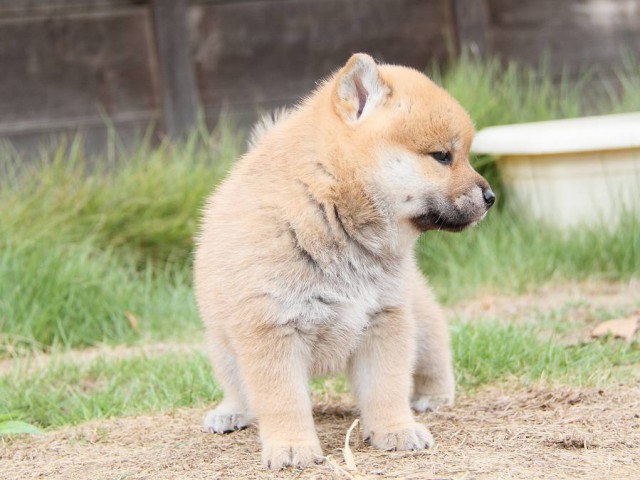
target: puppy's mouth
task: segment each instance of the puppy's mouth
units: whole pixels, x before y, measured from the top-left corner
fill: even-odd
[[[412,224],[423,233],[430,230],[441,230],[451,232],[459,232],[470,226],[476,224],[478,220],[464,220],[461,218],[449,218],[443,215],[435,213],[428,213],[411,219]]]
[[[487,208],[480,212],[474,209],[470,211],[461,210],[452,206],[439,209],[431,208],[424,214],[411,218],[411,223],[421,232],[425,232],[431,230],[439,230],[451,232],[459,232],[469,227],[473,227],[482,221],[485,217],[487,213]]]
[[[479,188],[475,197],[470,194],[463,195],[453,200],[432,197],[425,200],[419,215],[415,216],[410,219],[413,226],[421,232],[433,230],[441,230],[451,232],[459,232],[469,227],[474,226],[483,220],[490,206],[480,196]]]

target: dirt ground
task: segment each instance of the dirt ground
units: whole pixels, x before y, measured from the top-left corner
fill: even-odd
[[[509,322],[520,321],[530,321],[532,317],[541,313],[569,307],[571,314],[563,319],[572,323],[577,321],[589,323],[593,320],[591,316],[594,310],[604,308],[609,309],[620,309],[630,311],[640,306],[640,279],[634,279],[625,283],[597,281],[586,281],[573,283],[551,284],[532,290],[528,293],[516,295],[492,294],[488,293],[456,304],[444,309],[449,318],[460,316],[468,318],[498,318]]]
[[[200,430],[203,409],[184,409],[169,413],[92,422],[39,436],[0,441],[0,479],[48,478],[52,479],[235,479],[280,478],[325,479],[404,478],[408,479],[561,478],[640,479],[640,383],[603,390],[537,389],[522,391],[486,390],[476,395],[461,398],[456,406],[421,416],[420,420],[429,425],[438,443],[434,450],[419,452],[380,452],[364,444],[355,431],[350,442],[358,471],[347,471],[342,449],[346,433],[356,414],[348,400],[316,406],[316,422],[320,438],[328,458],[323,464],[304,470],[268,472],[260,464],[258,435],[255,426],[226,436],[207,434]]]

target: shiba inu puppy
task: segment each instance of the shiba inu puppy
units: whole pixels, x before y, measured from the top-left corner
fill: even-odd
[[[414,243],[420,234],[431,229],[459,231],[482,220],[495,198],[488,184],[467,161],[474,129],[467,114],[452,97],[418,71],[400,66],[378,65],[369,55],[357,54],[296,108],[262,124],[248,153],[242,157],[207,203],[195,257],[195,281],[197,298],[216,376],[224,391],[224,400],[205,417],[204,426],[209,432],[224,433],[240,429],[257,419],[265,467],[305,466],[322,459],[322,451],[314,427],[308,384],[310,377],[346,370],[361,413],[364,436],[376,447],[387,450],[424,449],[435,443],[428,429],[415,421],[411,409],[423,411],[454,402],[454,382],[448,331],[441,312],[412,257]]]

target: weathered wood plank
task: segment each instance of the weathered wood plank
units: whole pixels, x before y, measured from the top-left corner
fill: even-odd
[[[186,20],[186,0],[153,0],[152,4],[157,46],[158,61],[160,68],[162,87],[164,120],[166,132],[170,137],[177,137],[187,132],[197,124],[198,94],[194,76],[189,47],[189,37]]]
[[[529,1],[507,0],[488,0],[489,10],[490,42],[492,51],[504,57],[536,65],[543,54],[548,54],[552,70],[557,73],[564,70],[576,74],[585,68],[608,70],[618,64],[620,51],[626,49],[632,52],[640,52],[640,0],[545,0]]]
[[[60,144],[62,137],[67,140],[75,139],[77,135],[82,139],[85,152],[90,155],[104,153],[105,148],[112,139],[112,130],[116,136],[118,145],[137,150],[141,138],[149,135],[149,128],[157,123],[154,115],[141,115],[137,118],[126,118],[118,117],[111,122],[110,128],[106,128],[104,119],[98,118],[83,119],[80,125],[77,118],[69,119],[58,119],[46,125],[39,125],[43,129],[36,130],[12,131],[8,136],[0,135],[0,145],[7,139],[15,149],[22,154],[25,161],[34,160],[40,157],[40,152],[43,148],[51,150],[55,150]],[[151,139],[155,141],[159,139],[154,135]],[[0,157],[0,163],[4,160]]]
[[[111,12],[115,9],[147,4],[149,0],[0,0],[0,17],[4,18],[43,15],[71,14],[85,12],[94,13],[100,10],[110,10]]]
[[[488,10],[486,0],[453,0],[453,5],[458,43],[460,50],[468,49],[474,54],[480,56],[486,56],[488,53]]]
[[[343,64],[352,53],[365,51],[384,61],[409,65],[421,69],[433,61],[444,62],[447,58],[447,2],[415,0],[328,0],[322,1],[271,0],[264,1],[200,4],[190,7],[189,21],[197,78],[203,103],[208,108],[214,110],[227,105],[230,110],[244,109],[248,105],[292,102],[313,89],[316,81]]]
[[[38,17],[18,19],[0,19],[0,64],[3,72],[0,76],[0,119],[3,124],[34,121],[34,128],[38,129],[38,123],[59,118],[81,118],[100,115],[115,116],[127,112],[156,111],[159,105],[152,63],[152,36],[149,26],[148,12],[140,7],[122,11],[79,14],[71,16]]]

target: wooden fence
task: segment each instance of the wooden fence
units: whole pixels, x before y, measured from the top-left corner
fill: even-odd
[[[213,122],[223,109],[243,121],[253,117],[256,111],[291,103],[314,87],[314,82],[342,64],[352,52],[367,51],[381,60],[423,68],[433,60],[444,64],[466,45],[477,52],[534,64],[547,51],[553,71],[577,72],[586,67],[607,73],[616,63],[621,49],[640,52],[640,0],[4,0],[0,0],[0,138],[11,140],[16,146],[31,145],[45,135],[82,129],[90,145],[104,145],[106,121],[111,122],[125,140],[134,138],[153,124],[158,134],[177,136],[194,125],[198,105]]]

